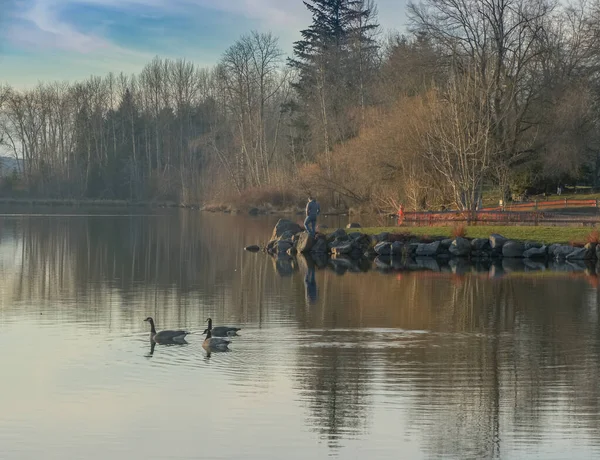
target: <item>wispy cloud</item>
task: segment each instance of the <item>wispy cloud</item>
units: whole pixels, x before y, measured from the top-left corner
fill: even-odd
[[[41,76],[51,63],[51,75],[56,75],[60,66],[50,60],[59,58],[69,65],[60,74],[71,80],[70,75],[125,69],[139,69],[155,55],[190,58],[203,65],[214,63],[225,49],[241,35],[254,29],[271,31],[280,38],[280,45],[289,53],[293,41],[299,37],[299,31],[310,24],[310,14],[300,0],[0,0],[5,21],[0,30],[0,35],[4,35],[4,52],[0,48],[0,56],[4,70],[9,65],[23,65],[24,59],[31,58],[26,67],[32,72],[35,68]],[[378,0],[381,24],[386,28],[403,25],[406,0]],[[12,68],[9,73],[17,76],[19,69]]]

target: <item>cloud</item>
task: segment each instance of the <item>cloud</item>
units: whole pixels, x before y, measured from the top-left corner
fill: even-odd
[[[85,75],[116,71],[137,72],[155,55],[189,58],[201,65],[213,65],[223,51],[241,35],[253,29],[272,32],[280,38],[280,46],[289,54],[293,42],[299,38],[301,30],[310,24],[310,14],[301,0],[0,0],[6,6],[0,13],[5,22],[0,30],[5,39],[0,41],[0,55],[3,71],[0,77],[17,81],[18,71],[26,69],[43,79],[54,78],[57,74],[69,80]],[[405,21],[405,0],[377,0],[380,22],[384,28],[401,27]]]

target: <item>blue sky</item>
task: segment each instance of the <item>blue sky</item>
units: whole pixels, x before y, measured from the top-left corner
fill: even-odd
[[[189,59],[200,65],[211,65],[217,62],[224,50],[243,34],[251,30],[270,31],[280,38],[280,44],[285,53],[290,53],[293,41],[299,38],[299,31],[310,23],[310,16],[301,0],[0,0],[0,80],[17,87],[32,87],[39,81],[86,79],[91,74],[104,75],[110,71],[130,73],[137,72],[155,56]],[[406,23],[405,8],[407,0],[378,0],[379,20],[384,30],[405,28]]]

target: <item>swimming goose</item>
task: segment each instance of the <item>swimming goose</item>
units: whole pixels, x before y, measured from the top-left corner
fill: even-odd
[[[231,327],[222,326],[212,327],[212,318],[207,318],[208,325],[208,329],[211,330],[212,337],[228,337],[237,335],[237,331],[241,330],[241,328]]]
[[[149,322],[151,326],[151,339],[157,343],[163,343],[163,344],[176,342],[177,343],[185,343],[185,336],[189,334],[189,332],[182,330],[167,330],[161,331],[157,333],[155,327],[154,321],[152,317],[148,317],[143,321]]]
[[[207,335],[203,343],[203,347],[208,350],[214,350],[225,351],[230,343],[230,340],[226,338],[212,337],[211,331],[210,327],[203,332]]]

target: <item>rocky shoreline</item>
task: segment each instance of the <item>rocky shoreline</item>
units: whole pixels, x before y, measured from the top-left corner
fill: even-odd
[[[545,245],[539,242],[510,240],[498,234],[492,234],[487,238],[435,238],[427,240],[413,235],[403,234],[382,233],[377,235],[368,235],[360,232],[360,224],[349,224],[347,229],[338,229],[326,234],[319,233],[313,238],[298,224],[286,219],[280,219],[274,229],[270,240],[264,249],[268,253],[275,256],[294,256],[299,253],[320,258],[324,256],[333,258],[340,257],[357,260],[364,259],[374,260],[378,258],[414,258],[425,257],[443,260],[454,259],[464,259],[473,261],[521,260],[540,262],[585,261],[593,263],[600,260],[600,244],[588,243],[582,247],[560,244]],[[261,250],[258,246],[245,248],[251,250]]]

